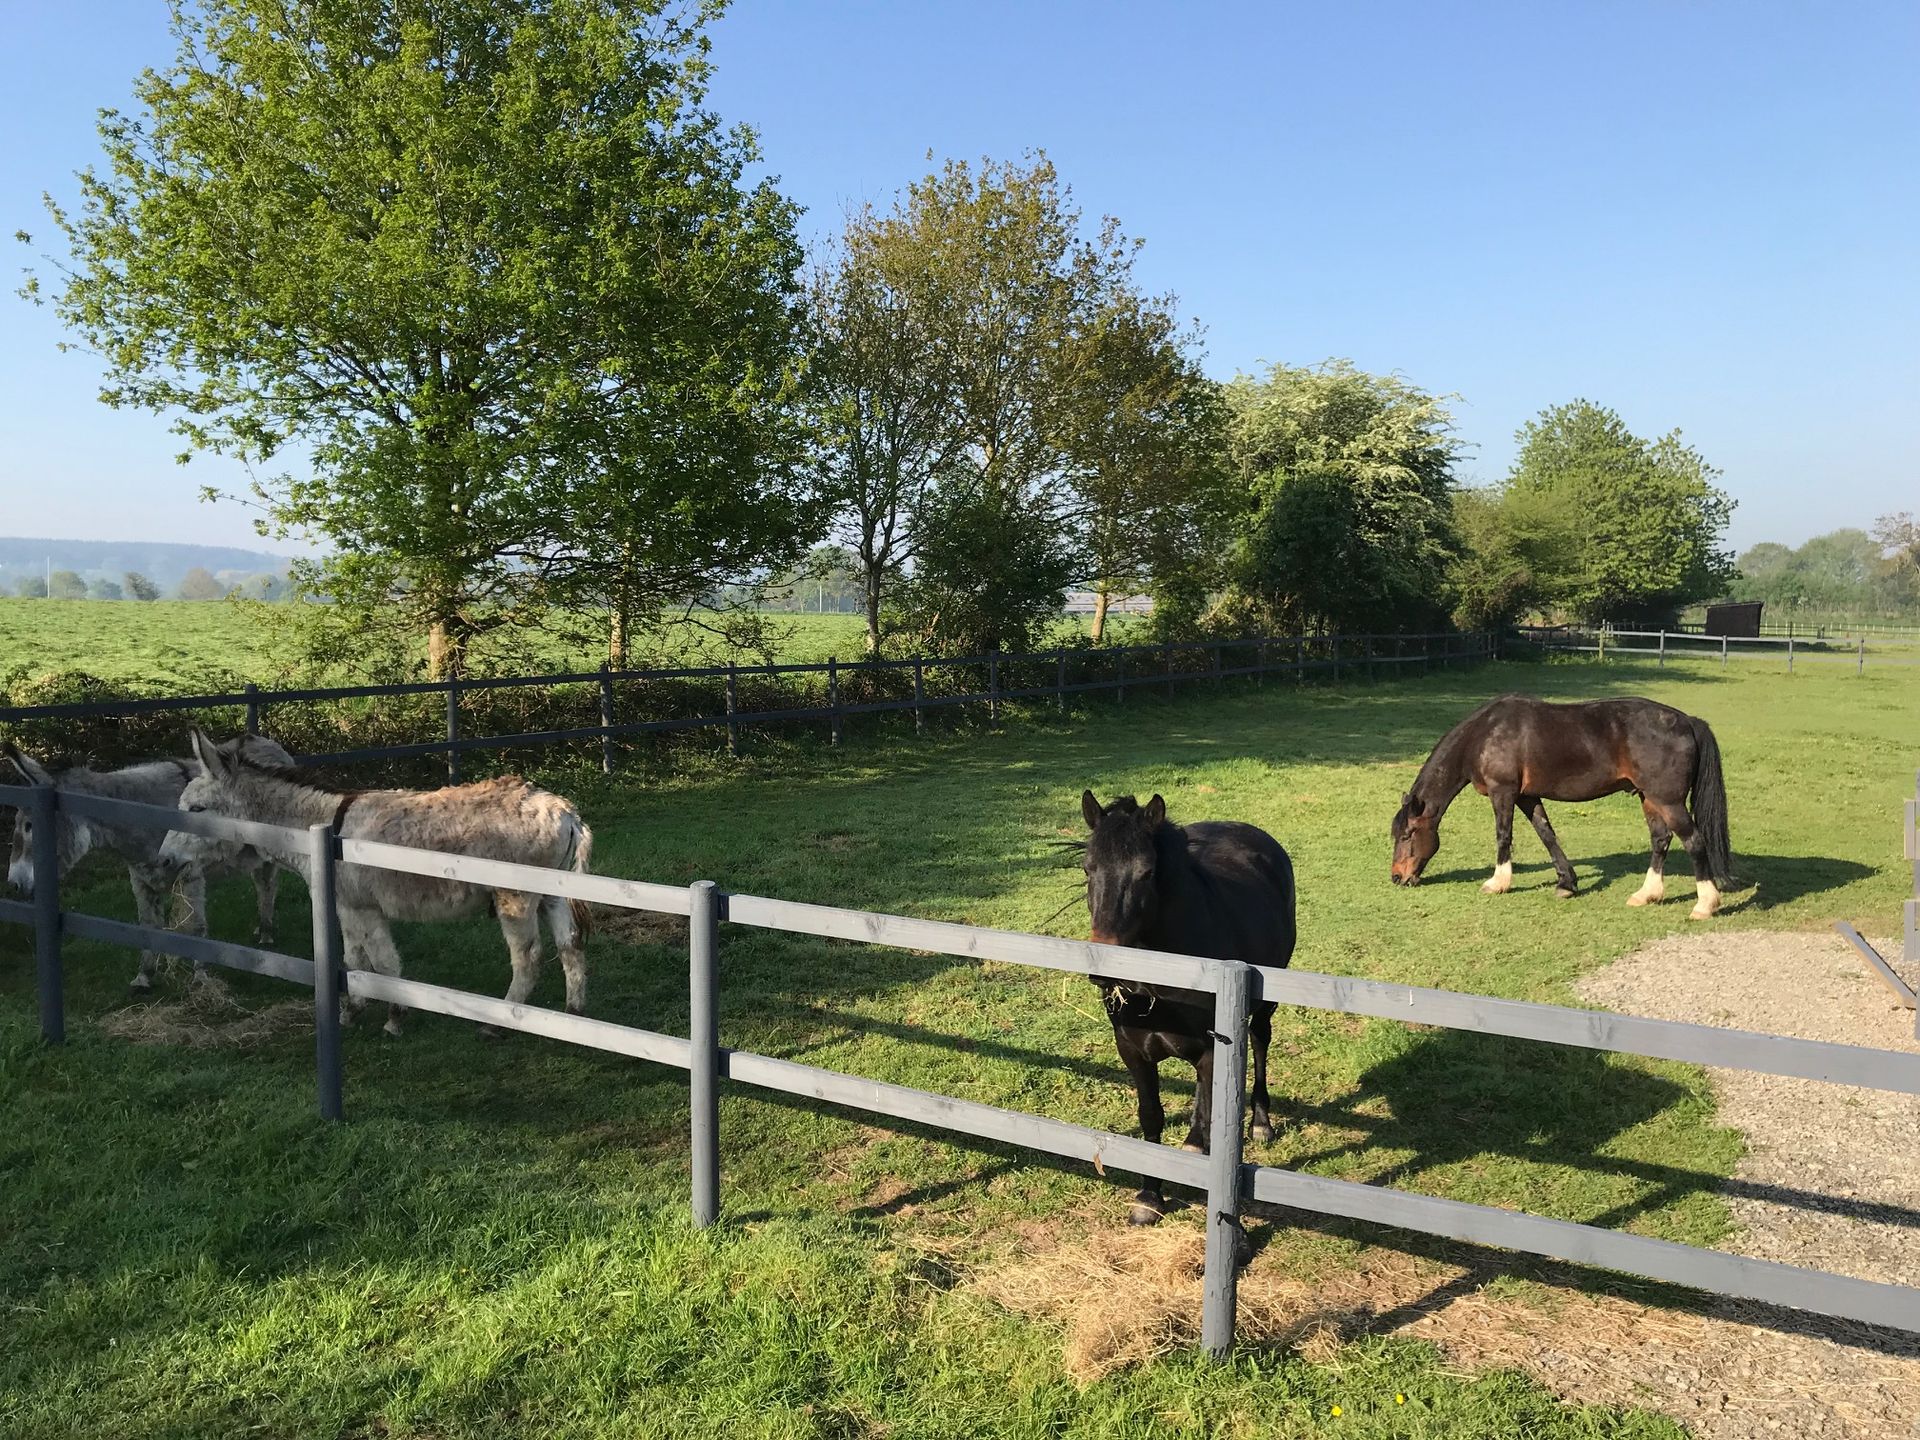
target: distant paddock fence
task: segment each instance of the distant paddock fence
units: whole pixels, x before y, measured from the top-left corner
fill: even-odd
[[[1602,660],[1612,657],[1653,657],[1661,667],[1670,659],[1716,661],[1724,666],[1733,660],[1783,660],[1790,674],[1800,665],[1843,665],[1862,673],[1869,667],[1912,667],[1920,663],[1909,647],[1896,646],[1890,654],[1882,641],[1877,649],[1862,633],[1845,642],[1800,635],[1737,637],[1710,635],[1684,630],[1633,630],[1602,626],[1518,626],[1507,638],[1508,647],[1519,646],[1532,653],[1585,653]]]
[[[1240,1214],[1250,1200],[1617,1271],[1736,1298],[1920,1333],[1920,1289],[1770,1262],[1520,1212],[1246,1162],[1242,1146],[1250,1004],[1259,1001],[1920,1095],[1920,1055],[1118,947],[721,891],[706,880],[682,888],[339,838],[324,823],[302,831],[27,787],[0,787],[0,800],[32,814],[37,884],[31,902],[0,901],[0,921],[33,926],[41,1030],[49,1043],[64,1038],[63,936],[129,946],[279,978],[313,991],[318,1109],[326,1121],[345,1116],[339,999],[379,1000],[689,1071],[693,1222],[711,1226],[721,1214],[719,1082],[724,1079],[970,1139],[1152,1177],[1205,1196],[1206,1242],[1201,1345],[1217,1355],[1233,1345]],[[723,1046],[718,1023],[723,923],[1212,993],[1216,1057],[1209,1151],[1201,1155],[1082,1125]],[[335,888],[340,864],[375,867],[688,918],[689,1033],[683,1037],[343,966]],[[55,817],[61,812],[244,841],[291,860],[309,881],[314,961],[247,946],[158,930],[62,909]]]
[[[133,697],[0,707],[0,730],[25,748],[120,762],[181,750],[184,724],[270,734],[306,765],[443,761],[448,782],[460,779],[462,757],[474,751],[524,753],[561,743],[597,744],[601,770],[613,773],[626,741],[700,731],[724,731],[728,753],[739,756],[754,735],[783,726],[824,725],[833,744],[840,744],[850,719],[910,713],[917,733],[933,712],[967,706],[998,720],[1003,705],[1051,701],[1063,711],[1073,697],[1107,693],[1117,701],[1236,678],[1377,679],[1494,659],[1497,642],[1491,631],[1408,634],[1310,635],[1055,649],[1037,652],[620,670],[302,689],[245,688],[220,694]]]

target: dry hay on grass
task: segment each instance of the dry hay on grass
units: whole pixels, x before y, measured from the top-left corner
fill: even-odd
[[[132,1005],[103,1017],[99,1025],[107,1035],[140,1044],[173,1045],[192,1049],[249,1048],[312,1025],[312,1001],[294,998],[252,1010],[235,998],[224,982],[212,974],[202,974],[191,981],[184,998],[176,1001],[156,1001]]]
[[[592,924],[596,935],[608,937],[620,943],[636,946],[686,943],[687,920],[682,916],[610,905],[594,905],[592,909]]]
[[[1237,1334],[1242,1345],[1293,1350],[1314,1363],[1334,1363],[1342,1346],[1372,1332],[1430,1340],[1453,1360],[1476,1369],[1529,1368],[1550,1325],[1555,1345],[1598,1358],[1616,1346],[1651,1339],[1689,1341],[1703,1326],[1698,1317],[1654,1310],[1609,1297],[1557,1295],[1551,1317],[1524,1300],[1486,1295],[1468,1265],[1429,1261],[1388,1249],[1365,1248],[1282,1274],[1270,1261],[1257,1261],[1243,1272],[1239,1284]],[[972,1273],[968,1287],[1017,1314],[1054,1324],[1065,1333],[1065,1368],[1083,1385],[1117,1370],[1168,1356],[1199,1343],[1205,1240],[1198,1227],[1174,1220],[1149,1229],[1109,1228]]]

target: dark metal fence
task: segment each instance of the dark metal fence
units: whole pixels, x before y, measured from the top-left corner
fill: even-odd
[[[1287,969],[1283,970],[723,892],[704,881],[681,888],[337,838],[325,824],[304,832],[25,787],[0,787],[0,803],[26,806],[36,819],[36,891],[32,904],[0,900],[0,921],[33,925],[43,1034],[52,1042],[62,1037],[62,936],[141,947],[287,980],[314,990],[319,1109],[328,1120],[344,1115],[337,996],[379,1000],[685,1069],[691,1082],[692,1207],[696,1224],[712,1224],[720,1214],[719,1080],[727,1079],[964,1136],[1147,1175],[1206,1195],[1207,1235],[1201,1342],[1215,1354],[1233,1343],[1239,1211],[1255,1200],[1625,1272],[1729,1296],[1920,1333],[1920,1289],[1843,1276],[1495,1208],[1247,1163],[1242,1152],[1249,1005],[1260,1000],[1538,1041],[1920,1094],[1920,1055],[1499,999]],[[722,923],[1197,990],[1214,994],[1215,1086],[1209,1154],[1199,1155],[1093,1128],[725,1047],[717,1026]],[[685,1038],[361,970],[342,970],[333,886],[340,864],[385,868],[689,918],[690,1028]],[[246,840],[295,865],[310,881],[315,961],[63,911],[53,819],[59,810]]]
[[[1535,653],[1588,653],[1602,660],[1622,656],[1654,657],[1661,667],[1670,659],[1717,660],[1723,667],[1731,659],[1785,659],[1789,674],[1795,671],[1796,662],[1851,665],[1858,674],[1866,670],[1870,656],[1875,667],[1920,665],[1920,658],[1871,649],[1864,634],[1844,643],[1801,636],[1728,637],[1677,630],[1630,630],[1604,626],[1518,626],[1507,639],[1530,646]]]
[[[690,667],[621,671],[609,670],[397,684],[269,690],[250,685],[236,692],[0,707],[0,723],[23,741],[75,746],[74,722],[116,721],[122,726],[159,717],[194,717],[203,725],[229,724],[274,734],[308,764],[336,764],[443,757],[448,780],[458,780],[462,756],[473,751],[522,749],[567,742],[597,742],[602,770],[616,768],[616,740],[724,728],[728,752],[738,755],[752,731],[778,725],[823,723],[836,744],[852,717],[911,713],[918,732],[931,712],[954,707],[983,707],[996,720],[1005,702],[1050,700],[1063,709],[1070,697],[1108,692],[1123,703],[1131,690],[1172,694],[1175,686],[1245,677],[1376,678],[1491,659],[1497,648],[1491,632],[1391,635],[1309,635],[1130,646],[1063,648],[1037,653]],[[342,708],[347,702],[415,700],[412,712],[385,714],[370,729],[426,728],[436,698],[444,698],[444,723],[433,738],[347,746],[326,743],[347,730]],[[535,691],[549,703],[536,712],[508,700]],[[528,718],[549,722],[506,731],[492,727]],[[128,750],[96,736],[95,750]],[[141,741],[150,750],[161,740],[148,729]]]

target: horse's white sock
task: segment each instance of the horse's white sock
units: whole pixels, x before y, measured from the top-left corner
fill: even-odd
[[[1711,879],[1701,878],[1697,880],[1697,898],[1696,905],[1691,913],[1691,918],[1700,919],[1708,918],[1717,912],[1721,902],[1721,895],[1715,883]]]
[[[1483,891],[1490,894],[1505,893],[1510,890],[1512,883],[1512,862],[1504,862],[1496,865],[1492,878],[1483,883]]]

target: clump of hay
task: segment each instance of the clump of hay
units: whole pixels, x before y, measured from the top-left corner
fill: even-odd
[[[969,1288],[1016,1313],[1058,1325],[1065,1332],[1064,1368],[1083,1385],[1124,1367],[1141,1364],[1198,1344],[1206,1242],[1200,1229],[1175,1222],[1144,1229],[1101,1229],[1045,1251],[973,1273]],[[1311,1358],[1326,1358],[1344,1341],[1358,1316],[1330,1305],[1320,1288],[1292,1278],[1243,1272],[1239,1292],[1239,1322],[1241,1339],[1296,1347]]]
[[[1389,1333],[1427,1340],[1474,1370],[1509,1368],[1534,1370],[1542,1348],[1551,1348],[1562,1369],[1580,1370],[1591,1384],[1620,1345],[1660,1344],[1682,1352],[1698,1348],[1707,1327],[1698,1315],[1658,1311],[1613,1297],[1554,1290],[1550,1313],[1518,1296],[1487,1293],[1482,1286],[1496,1272],[1369,1247],[1356,1254],[1326,1255],[1287,1275],[1260,1261],[1242,1270],[1238,1291],[1238,1338],[1244,1344],[1292,1350],[1315,1364],[1333,1363],[1342,1347],[1369,1333]],[[1205,1247],[1201,1228],[1174,1219],[1149,1229],[1101,1228],[1001,1263],[971,1269],[967,1288],[1022,1316],[1052,1324],[1064,1332],[1064,1367],[1080,1384],[1190,1348],[1199,1342]],[[1613,1398],[1631,1404],[1630,1392]]]
[[[100,1023],[104,1033],[139,1044],[172,1045],[193,1049],[248,1048],[265,1043],[287,1033],[312,1026],[312,1001],[292,999],[252,1010],[235,998],[223,982],[208,973],[193,979],[183,1000],[136,1004],[108,1015]]]
[[[620,943],[641,946],[686,942],[687,922],[684,917],[655,912],[608,905],[595,905],[593,909],[593,925],[597,934],[608,936]]]

